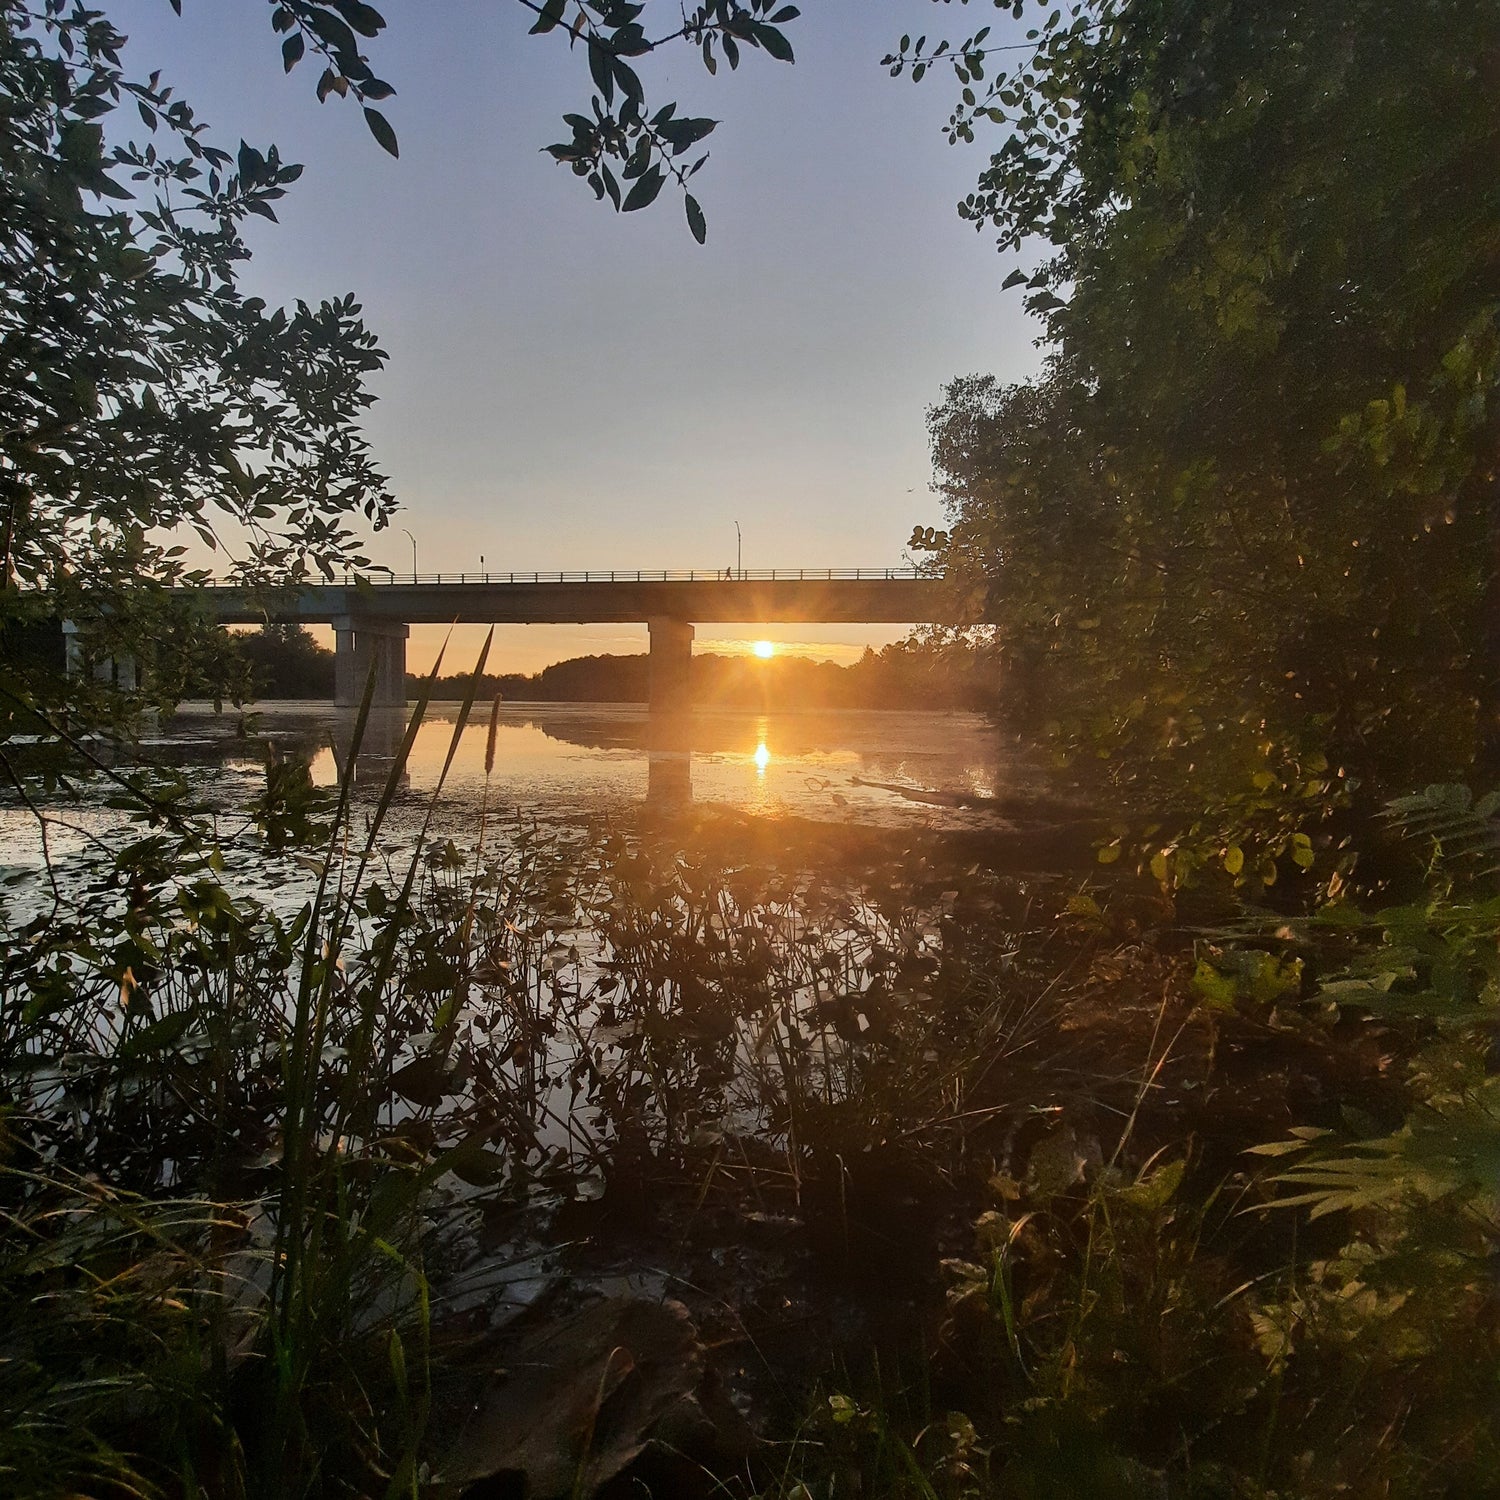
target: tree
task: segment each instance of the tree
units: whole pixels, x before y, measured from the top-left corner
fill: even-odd
[[[1269,794],[1288,786],[1320,809],[1361,776],[1368,790],[1461,773],[1500,724],[1500,641],[1492,538],[1499,536],[1500,187],[1486,164],[1500,151],[1500,12],[1468,0],[1265,7],[1215,0],[1093,0],[1050,15],[1034,32],[1034,48],[976,89],[990,64],[983,32],[939,53],[965,80],[954,135],[991,120],[1009,133],[962,212],[1011,251],[1043,242],[1051,252],[1034,272],[1015,272],[1055,354],[1047,379],[1021,392],[961,381],[933,417],[935,453],[953,514],[947,552],[959,576],[992,585],[1006,618],[1004,650],[1040,671],[1039,692],[1057,705],[1055,744],[1072,766],[1103,766],[1114,794],[1157,812],[1175,787],[1177,828],[1215,801],[1224,814],[1198,829],[1241,869],[1231,826],[1249,811],[1274,823],[1273,851],[1307,853]],[[889,60],[898,72],[918,65],[910,44]]]
[[[363,562],[350,523],[383,524],[393,504],[357,425],[371,399],[363,381],[384,359],[352,296],[280,310],[238,293],[235,274],[248,254],[240,231],[248,215],[267,216],[301,170],[242,142],[235,157],[209,144],[202,124],[159,78],[133,82],[120,65],[121,39],[104,17],[68,0],[5,0],[0,45],[0,371],[0,627],[61,614],[81,623],[88,653],[155,655],[152,692],[169,702],[190,673],[194,642],[212,644],[206,624],[165,589],[197,580],[172,532],[193,532],[212,548],[233,540],[235,573],[246,580],[278,583]],[[80,699],[13,656],[1,666],[4,712]],[[146,142],[123,144],[122,105],[140,118]]]
[[[364,563],[349,523],[384,524],[393,503],[360,435],[359,417],[371,400],[363,380],[385,360],[351,296],[279,310],[238,294],[235,273],[249,254],[240,231],[249,215],[265,217],[302,169],[243,141],[234,155],[212,146],[194,112],[157,78],[130,79],[119,60],[123,41],[104,14],[76,0],[2,0],[0,155],[0,546],[5,586],[0,595],[0,713],[110,708],[114,695],[62,684],[18,644],[41,613],[79,621],[88,659],[150,655],[143,681],[164,705],[203,675],[206,658],[233,659],[207,623],[167,587],[194,581],[171,534],[188,527],[211,546],[237,542],[239,577],[272,585]],[[648,206],[669,179],[682,187],[690,229],[701,242],[707,225],[686,184],[705,159],[687,155],[715,126],[665,105],[649,113],[633,60],[674,42],[693,46],[710,72],[748,47],[789,62],[793,53],[780,29],[797,11],[760,0],[709,0],[653,38],[644,29],[645,6],[594,0],[569,17],[561,0],[522,1],[537,16],[532,33],[563,37],[586,58],[595,91],[589,115],[569,115],[571,139],[548,150],[623,212]],[[397,151],[395,132],[376,105],[394,92],[359,51],[386,23],[362,0],[276,0],[269,13],[288,71],[309,55],[322,60],[318,96],[352,96],[382,147]],[[137,114],[146,133],[139,144],[125,140]]]
[[[309,630],[297,624],[270,624],[259,630],[236,635],[235,646],[251,672],[251,695],[258,697],[300,699],[330,699],[335,692],[335,658],[333,652],[316,641]]]
[[[85,665],[145,655],[139,680],[162,706],[206,679],[227,683],[236,659],[224,638],[172,585],[197,581],[172,533],[188,527],[213,548],[233,539],[239,579],[270,585],[364,564],[351,522],[383,526],[394,504],[364,445],[358,418],[371,400],[363,380],[385,360],[351,296],[279,310],[238,294],[235,273],[249,254],[240,230],[250,214],[275,220],[274,204],[302,170],[242,141],[234,156],[210,144],[191,108],[157,77],[130,79],[119,60],[123,41],[104,14],[76,0],[0,0],[5,27],[0,43],[0,279],[0,725],[61,712],[115,715],[120,698],[86,676],[68,683],[32,649],[38,624],[61,615],[79,623]],[[650,112],[632,61],[675,42],[695,47],[710,73],[748,47],[790,63],[793,51],[779,28],[798,13],[765,0],[709,0],[653,37],[644,29],[645,5],[592,0],[569,17],[561,0],[521,1],[536,17],[533,34],[562,36],[586,58],[595,90],[589,115],[568,115],[571,139],[547,149],[621,212],[647,207],[670,179],[682,188],[690,231],[702,242],[707,221],[686,185],[707,158],[688,156],[716,122],[679,116],[673,103]],[[382,147],[397,152],[396,134],[377,105],[393,93],[359,49],[385,29],[380,13],[360,0],[275,0],[269,12],[288,72],[308,55],[322,60],[318,97],[353,97]],[[138,115],[147,135],[129,143],[123,108]]]

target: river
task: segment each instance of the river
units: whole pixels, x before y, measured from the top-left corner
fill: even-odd
[[[1007,749],[985,718],[974,714],[892,711],[740,712],[706,711],[662,717],[628,704],[503,703],[495,720],[492,770],[485,774],[491,726],[489,705],[477,705],[459,744],[436,811],[434,830],[461,841],[482,806],[495,815],[518,812],[545,824],[573,823],[648,809],[664,816],[693,807],[728,809],[769,819],[788,818],[888,828],[979,828],[996,823],[989,799],[1025,797],[1037,787],[1037,773]],[[150,762],[183,770],[202,799],[231,816],[263,788],[267,754],[306,759],[317,784],[334,785],[349,754],[354,715],[321,703],[276,703],[245,716],[191,703],[113,760]],[[47,816],[50,853],[63,858],[110,840],[127,816],[109,804],[110,786],[96,777],[64,795],[33,788],[33,803]],[[459,712],[457,704],[431,704],[417,733],[389,826],[397,834],[416,827],[441,776]],[[387,711],[372,715],[355,769],[359,798],[372,798],[386,780],[406,727],[403,714]],[[0,806],[0,870],[36,869],[43,855],[36,817],[11,792]]]

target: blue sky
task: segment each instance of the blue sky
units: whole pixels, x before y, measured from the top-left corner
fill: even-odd
[[[695,245],[670,188],[645,212],[617,217],[539,148],[568,134],[560,115],[588,101],[587,69],[559,36],[527,38],[528,15],[505,0],[383,0],[389,30],[370,49],[373,66],[399,90],[384,107],[402,141],[399,161],[378,149],[353,106],[315,103],[312,64],[283,76],[266,6],[251,0],[186,0],[179,20],[164,0],[110,0],[133,70],[160,67],[229,148],[242,136],[307,166],[274,226],[257,227],[247,286],[274,301],[356,292],[391,358],[366,428],[418,540],[422,570],[503,569],[721,567],[733,562],[737,518],[747,567],[895,565],[913,525],[941,520],[930,491],[924,413],[952,376],[978,370],[1021,379],[1039,362],[1017,294],[998,291],[1012,265],[954,211],[998,140],[952,149],[940,134],[958,85],[940,73],[919,87],[888,78],[878,62],[904,31],[958,36],[998,14],[917,0],[809,0],[787,32],[798,53],[794,68],[751,53],[736,74],[711,78],[680,48],[642,67],[651,96],[722,120],[695,186],[709,218],[708,246]],[[643,649],[644,628],[511,628],[499,639],[503,667],[529,670],[563,655]],[[900,632],[842,627],[747,632],[850,649]],[[374,558],[409,570],[411,543],[397,528],[373,540]],[[413,632],[412,662],[425,665],[437,636]],[[714,626],[699,642],[740,634]]]

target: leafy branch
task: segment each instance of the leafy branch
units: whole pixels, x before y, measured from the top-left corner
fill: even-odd
[[[678,159],[715,129],[717,121],[678,115],[675,102],[649,113],[645,88],[631,61],[681,42],[698,50],[709,74],[716,74],[720,58],[737,69],[743,48],[759,50],[778,61],[793,63],[793,48],[780,28],[800,15],[797,7],[772,0],[704,0],[694,10],[681,12],[681,25],[652,39],[644,26],[647,5],[626,0],[516,0],[536,18],[529,35],[557,33],[583,48],[594,89],[588,110],[565,115],[573,139],[544,149],[588,183],[598,200],[609,199],[617,212],[632,212],[653,204],[668,179],[682,189],[690,231],[701,244],[706,237],[706,216],[686,185],[707,160],[706,154],[686,164]],[[320,102],[332,95],[355,98],[377,143],[393,155],[399,154],[397,135],[387,119],[372,103],[390,97],[395,89],[375,75],[360,48],[363,41],[377,38],[387,25],[382,15],[363,0],[272,0],[272,28],[282,36],[283,64],[288,73],[312,51],[325,63],[316,88]],[[180,13],[181,0],[169,0]]]

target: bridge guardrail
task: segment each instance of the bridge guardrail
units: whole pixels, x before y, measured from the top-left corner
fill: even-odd
[[[433,573],[403,573],[381,567],[359,574],[349,574],[338,580],[307,579],[304,587],[351,586],[360,578],[373,587],[461,584],[492,585],[655,582],[762,582],[881,581],[936,579],[942,575],[915,567],[889,568],[813,568],[652,570],[628,569],[543,572],[483,571],[449,571]],[[243,587],[238,580],[210,578],[207,587]]]

